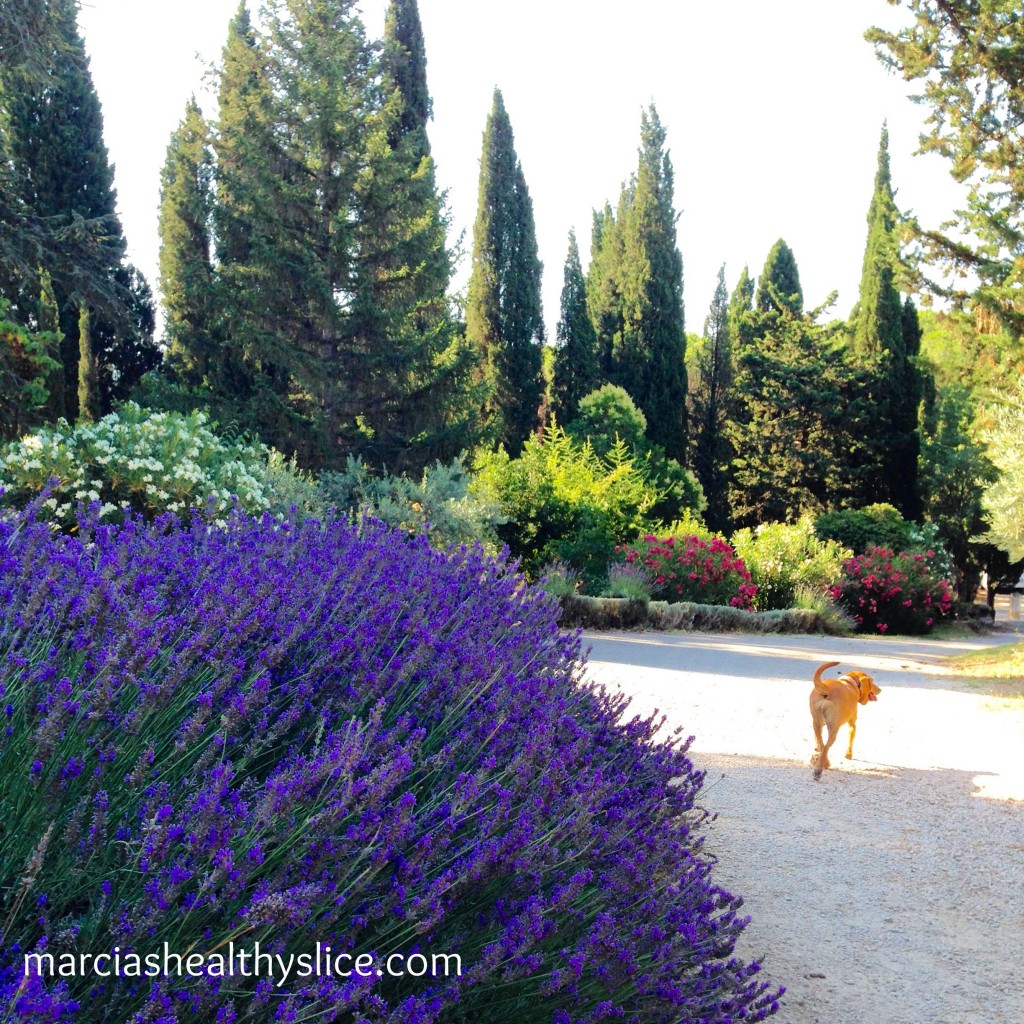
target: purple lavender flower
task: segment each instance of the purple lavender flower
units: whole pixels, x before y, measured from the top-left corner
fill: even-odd
[[[0,769],[11,782],[0,794],[0,867],[34,896],[10,905],[0,949],[0,1002],[16,1021],[271,1021],[344,1015],[415,1024],[459,1018],[495,1022],[520,1019],[518,1005],[539,1021],[721,1021],[764,1019],[779,997],[731,952],[744,922],[740,900],[716,886],[701,851],[694,802],[702,781],[679,744],[655,742],[658,721],[621,722],[624,701],[582,682],[579,639],[559,631],[555,603],[503,564],[470,549],[446,555],[380,526],[233,520],[222,530],[204,520],[83,527],[80,537],[59,536],[28,518],[0,521],[0,682],[12,732],[0,738]],[[258,978],[201,977],[22,979],[20,951],[144,953],[162,946],[212,953],[234,940],[284,956],[327,945],[344,952],[458,953],[463,976],[294,978],[283,988]]]

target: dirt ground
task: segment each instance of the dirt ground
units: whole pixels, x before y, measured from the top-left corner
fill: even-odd
[[[718,817],[708,828],[707,851],[718,858],[717,879],[729,890],[743,894],[752,920],[736,952],[763,960],[765,976],[788,989],[776,1020],[783,1024],[1019,1024],[1024,1018],[1024,978],[1018,965],[1024,952],[1024,701],[990,695],[937,664],[944,655],[993,644],[994,639],[938,642],[925,640],[608,634],[588,636],[592,676],[631,693],[637,713],[658,709],[695,738],[690,756],[708,772],[702,802]],[[815,784],[809,763],[813,744],[807,700],[813,668],[828,659],[872,673],[882,689],[878,702],[861,708],[853,761],[845,761],[846,730],[831,751],[834,768]]]

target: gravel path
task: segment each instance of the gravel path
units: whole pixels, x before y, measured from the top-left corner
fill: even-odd
[[[986,696],[936,664],[943,655],[997,643],[998,638],[953,643],[922,640],[622,634],[591,634],[590,672],[595,677],[630,693],[636,713],[658,709],[694,738],[693,761],[708,771],[703,802],[718,817],[708,828],[707,850],[718,858],[717,878],[724,887],[743,894],[752,920],[737,952],[763,959],[766,977],[788,988],[777,1021],[783,1024],[1020,1024],[1024,1019],[1024,979],[1018,966],[1024,950],[1024,703]],[[882,689],[878,702],[860,709],[854,761],[844,761],[845,729],[833,749],[833,769],[815,784],[808,761],[813,745],[807,698],[815,665],[830,659],[872,673]]]

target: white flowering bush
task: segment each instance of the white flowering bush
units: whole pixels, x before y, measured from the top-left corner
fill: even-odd
[[[793,524],[775,522],[762,524],[753,529],[743,529],[733,535],[732,540],[737,556],[743,559],[757,588],[754,603],[758,611],[787,609],[793,607],[801,591],[822,595],[843,576],[843,561],[851,557],[852,551],[836,540],[822,540],[815,534],[814,521],[805,516]]]
[[[0,450],[0,505],[21,506],[47,492],[41,506],[44,516],[65,529],[74,526],[78,506],[98,506],[100,522],[120,521],[126,513],[140,513],[150,519],[166,511],[182,515],[192,509],[207,508],[219,518],[236,504],[250,514],[274,509],[279,503],[268,473],[272,454],[266,447],[223,439],[213,432],[204,413],[153,412],[130,403],[95,423],[81,423],[73,427],[62,421],[54,426],[39,429]],[[276,473],[286,469],[275,463]]]

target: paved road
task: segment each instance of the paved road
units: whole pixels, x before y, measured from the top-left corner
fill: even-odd
[[[743,957],[763,957],[768,979],[788,987],[778,1024],[1019,1024],[1024,1018],[1024,990],[1016,966],[1024,930],[1024,707],[967,687],[941,663],[947,655],[1016,640],[1015,634],[943,643],[926,639],[724,635],[587,633],[591,677],[631,695],[633,713],[662,712],[667,727],[694,736],[690,757],[708,772],[702,802],[718,818],[708,828],[707,850],[717,858],[716,878],[729,889],[744,895],[752,920],[736,951]],[[814,667],[831,660],[872,673],[882,689],[879,700],[861,709],[853,761],[844,761],[845,730],[839,735],[836,768],[815,784],[808,761],[813,743],[807,701]]]

